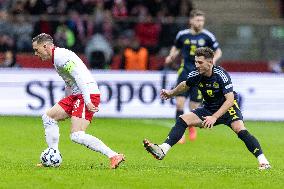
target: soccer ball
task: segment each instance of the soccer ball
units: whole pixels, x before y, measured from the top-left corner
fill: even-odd
[[[43,166],[48,167],[59,167],[62,161],[62,157],[58,149],[56,150],[52,148],[48,148],[46,149],[42,152],[40,156],[40,160],[43,165]]]

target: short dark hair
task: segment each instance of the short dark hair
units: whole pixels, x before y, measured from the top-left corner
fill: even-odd
[[[203,11],[196,9],[195,9],[191,11],[189,16],[190,18],[194,18],[196,16],[205,16],[205,13]]]
[[[44,42],[48,42],[53,44],[53,39],[50,35],[45,33],[42,33],[38,35],[32,39],[32,43],[37,42],[39,44],[43,43]]]
[[[208,47],[199,47],[201,48],[197,48],[195,52],[195,55],[198,56],[204,56],[205,59],[209,59],[207,58],[212,59],[214,56],[214,51]]]

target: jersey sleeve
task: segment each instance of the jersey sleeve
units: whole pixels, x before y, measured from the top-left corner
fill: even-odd
[[[216,37],[211,33],[206,34],[208,35],[208,48],[209,46],[212,50],[216,51],[219,47],[219,44],[216,38]]]
[[[182,37],[181,32],[177,32],[179,33],[177,34],[174,42],[174,46],[179,49],[181,49],[183,44],[181,40],[181,35]]]
[[[70,60],[63,65],[64,71],[71,75],[72,77],[75,81],[77,85],[82,92],[83,98],[85,102],[85,104],[87,104],[91,102],[90,95],[90,93],[88,89],[87,88],[87,84],[84,80],[82,74],[84,73],[80,72],[79,73],[79,69],[76,69],[76,63],[74,61]]]
[[[224,95],[230,92],[233,92],[233,86],[231,80],[231,79],[228,73],[224,72],[220,72],[221,74],[219,75],[221,79],[220,79],[222,84],[221,87],[222,91]]]
[[[189,73],[186,81],[186,84],[189,88],[190,87],[197,85],[197,84],[200,79],[200,75],[198,71],[193,71]]]

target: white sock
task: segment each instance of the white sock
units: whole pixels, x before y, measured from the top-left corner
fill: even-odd
[[[169,144],[165,143],[162,144],[158,146],[161,147],[164,153],[167,154],[168,150],[169,151],[171,147]]]
[[[264,154],[260,154],[257,158],[260,164],[269,164],[269,163]]]
[[[51,148],[58,149],[59,137],[60,136],[59,132],[59,128],[56,121],[45,114],[42,117],[44,127],[45,131],[45,133],[46,143],[47,143],[49,148]]]
[[[70,138],[71,136],[71,140],[79,144],[81,144],[94,151],[100,152],[101,153],[105,155],[109,158],[110,158],[118,154],[112,150],[107,146],[99,139],[91,135],[87,134],[83,131],[77,131],[79,132],[75,132],[71,133]]]

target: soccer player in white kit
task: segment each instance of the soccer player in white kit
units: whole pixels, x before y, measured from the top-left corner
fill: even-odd
[[[45,113],[42,117],[45,133],[46,142],[50,148],[58,149],[59,137],[60,136],[59,132],[58,121],[71,117],[71,132],[70,137],[73,142],[83,145],[92,150],[106,155],[110,160],[110,168],[114,169],[118,167],[120,163],[124,161],[125,159],[124,155],[116,152],[112,150],[99,139],[91,135],[84,133],[90,123],[95,112],[99,111],[100,96],[100,92],[97,85],[90,72],[80,58],[73,52],[64,48],[54,47],[53,39],[49,34],[42,33],[32,39],[32,45],[36,56],[39,56],[43,61],[51,59],[57,72],[63,79],[66,85],[66,97],[62,99]],[[37,165],[41,167],[41,164]]]

